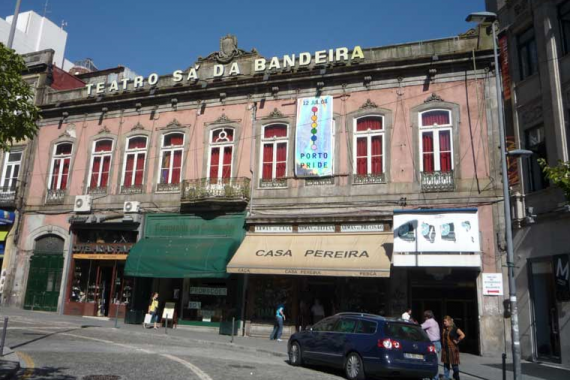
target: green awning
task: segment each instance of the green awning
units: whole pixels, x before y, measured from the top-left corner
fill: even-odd
[[[129,253],[125,268],[125,275],[137,277],[166,278],[222,278],[227,277],[226,266],[241,243],[235,239],[222,237],[198,238],[184,238],[180,237],[166,238],[154,237],[143,239],[135,244]]]

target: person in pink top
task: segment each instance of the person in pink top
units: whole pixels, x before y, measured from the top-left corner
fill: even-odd
[[[424,323],[421,324],[422,329],[426,332],[430,340],[434,345],[436,349],[438,356],[442,348],[441,343],[441,334],[439,325],[434,318],[434,313],[430,310],[426,310],[423,315],[424,317]],[[439,379],[439,374],[435,374],[434,380]]]

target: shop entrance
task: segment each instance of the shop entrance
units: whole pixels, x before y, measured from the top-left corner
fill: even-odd
[[[424,271],[410,271],[411,283],[411,297],[412,317],[422,323],[422,315],[425,310],[432,310],[441,328],[443,318],[447,315],[451,316],[458,327],[465,332],[466,336],[460,351],[479,355],[479,335],[476,280],[477,272],[469,271],[451,271],[447,273],[432,273],[428,274]]]
[[[532,261],[529,266],[531,283],[531,293],[533,316],[533,323],[535,339],[535,357],[540,360],[556,362],[560,362],[561,357],[560,352],[560,340],[557,305],[555,298],[554,274],[552,268],[552,263],[549,259],[548,261]]]
[[[24,309],[32,310],[51,311],[57,311],[61,282],[63,271],[63,252],[64,240],[54,235],[47,235],[36,240],[34,252],[30,262],[30,266],[25,298],[24,303]]]

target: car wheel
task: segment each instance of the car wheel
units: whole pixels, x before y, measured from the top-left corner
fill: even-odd
[[[302,359],[302,355],[301,348],[298,342],[293,342],[290,346],[288,352],[289,360],[290,364],[294,366],[298,366],[302,365],[303,360]]]
[[[365,376],[363,363],[361,358],[358,354],[353,352],[348,355],[345,362],[345,369],[346,377],[350,380],[364,380]]]

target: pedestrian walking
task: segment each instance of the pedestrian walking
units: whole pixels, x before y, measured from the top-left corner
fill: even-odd
[[[282,341],[281,338],[282,333],[283,329],[283,325],[286,318],[284,312],[284,307],[283,305],[279,305],[276,311],[275,322],[273,330],[270,336],[270,340],[276,340],[280,342]]]
[[[158,321],[158,316],[159,300],[158,302],[159,293],[155,292],[152,297],[151,300],[148,311],[151,315],[151,321],[154,325],[154,329],[158,329],[157,323]]]
[[[313,319],[313,324],[315,324],[321,320],[322,319],[323,319],[325,314],[324,309],[319,299],[315,299],[315,302],[311,308],[311,311]]]
[[[412,313],[412,310],[409,306],[402,315],[401,318],[402,319],[406,321],[410,321]]]
[[[442,362],[444,365],[444,377],[446,380],[450,380],[450,368],[453,368],[453,380],[460,380],[459,372],[460,356],[458,345],[465,338],[465,334],[456,326],[453,319],[449,316],[445,316],[443,321],[444,325],[444,329],[442,335]]]
[[[424,323],[421,324],[422,329],[427,333],[428,337],[435,347],[438,356],[442,349],[440,328],[436,320],[435,322],[433,311],[429,310],[425,310],[423,316],[424,314]],[[437,372],[433,379],[435,380],[439,380],[439,376]]]

